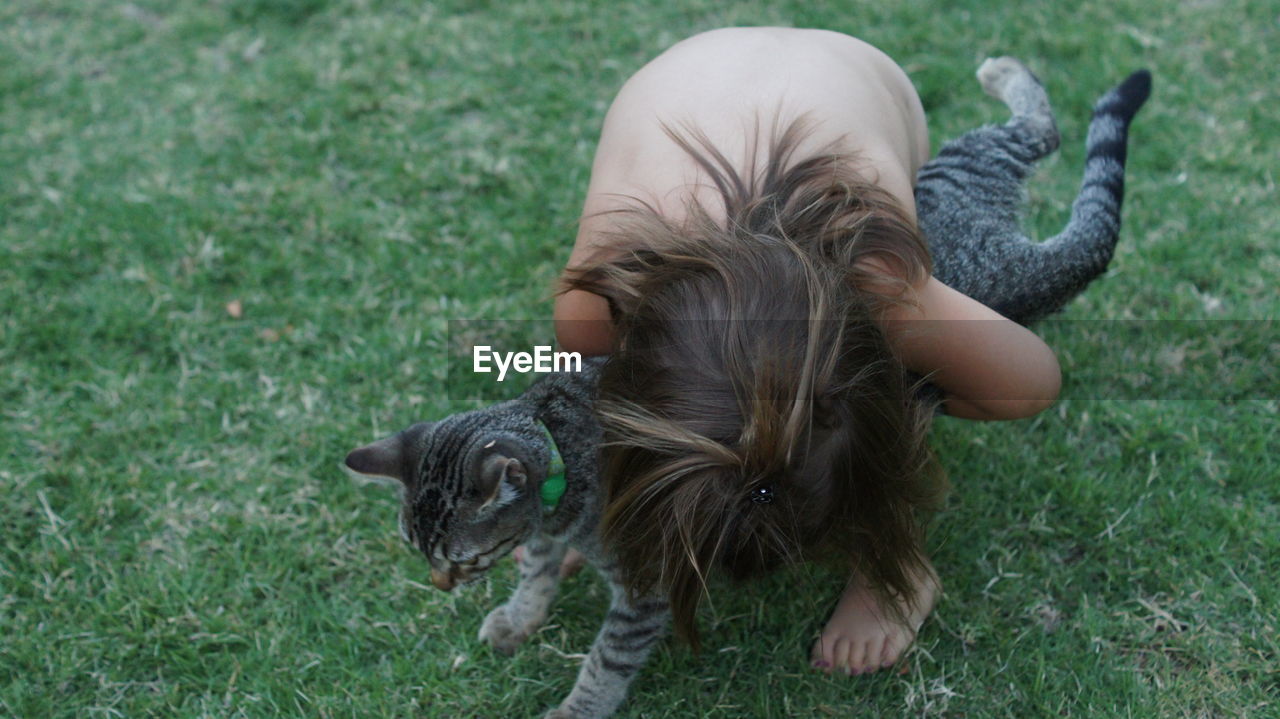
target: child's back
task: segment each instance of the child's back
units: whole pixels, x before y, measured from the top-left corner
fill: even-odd
[[[927,160],[929,148],[924,113],[916,93],[903,71],[878,49],[849,36],[822,30],[774,28],[731,28],[705,33],[679,43],[646,65],[624,84],[607,114],[595,157],[586,213],[618,206],[610,194],[656,197],[665,216],[678,215],[689,187],[701,180],[690,157],[665,134],[663,123],[695,128],[735,161],[740,161],[752,122],[795,118],[802,114],[814,121],[812,132],[795,151],[805,157],[837,141],[864,161],[866,169],[907,208],[912,206],[912,185],[917,169]],[[710,208],[715,204],[714,188],[705,187],[695,196]]]

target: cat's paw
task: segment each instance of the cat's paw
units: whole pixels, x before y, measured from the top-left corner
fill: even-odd
[[[550,710],[544,715],[543,719],[580,719],[581,716],[561,706]]]
[[[1012,57],[1006,56],[997,58],[989,58],[983,62],[977,71],[977,76],[985,92],[996,99],[1005,100],[1011,84],[1018,79],[1030,76],[1033,80],[1034,78],[1029,69],[1020,61]]]
[[[530,633],[526,628],[516,625],[511,620],[505,603],[491,611],[482,624],[479,634],[479,639],[503,654],[509,656],[527,639]]]

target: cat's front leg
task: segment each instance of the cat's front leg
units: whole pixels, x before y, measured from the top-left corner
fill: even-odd
[[[558,590],[560,565],[567,550],[567,545],[544,536],[538,536],[526,542],[518,563],[520,577],[514,593],[507,602],[491,611],[483,623],[478,638],[508,656],[546,621],[550,605]]]
[[[584,661],[573,689],[560,706],[548,712],[543,719],[602,719],[611,715],[625,698],[628,687],[645,662],[654,644],[665,634],[670,616],[667,600],[661,597],[647,597],[633,603],[627,599],[625,589],[612,582],[613,602],[602,627],[587,657]]]

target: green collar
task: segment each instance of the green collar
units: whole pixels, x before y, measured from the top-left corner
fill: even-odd
[[[537,423],[546,437],[550,456],[546,477],[540,489],[542,501],[545,511],[553,511],[557,506],[566,489],[565,470],[565,465],[560,452],[549,430],[543,422],[539,421]]]

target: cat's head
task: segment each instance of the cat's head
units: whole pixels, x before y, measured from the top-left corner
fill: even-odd
[[[422,552],[431,565],[432,584],[445,591],[479,579],[494,563],[526,539],[535,527],[541,508],[536,490],[546,472],[533,469],[540,458],[536,430],[531,423],[529,428],[496,429],[485,424],[467,421],[468,415],[455,415],[439,422],[416,424],[390,437],[352,451],[345,460],[347,466],[360,474],[393,478],[402,482],[404,490],[399,529],[404,539]]]

